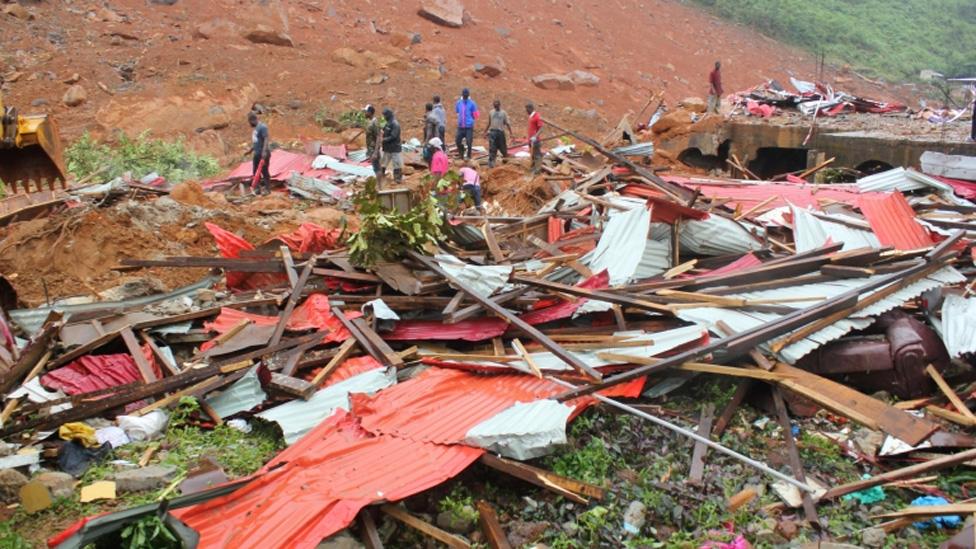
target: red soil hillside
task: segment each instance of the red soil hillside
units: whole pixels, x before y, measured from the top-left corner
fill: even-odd
[[[53,112],[69,141],[87,131],[106,136],[119,128],[133,135],[147,129],[157,136],[185,135],[194,147],[228,159],[239,157],[249,136],[243,115],[255,101],[273,108],[270,124],[273,140],[287,144],[323,135],[313,119],[322,110],[334,117],[368,102],[395,108],[411,136],[417,132],[423,103],[437,92],[449,102],[466,85],[485,109],[495,97],[503,100],[521,132],[524,101],[535,100],[543,113],[576,128],[594,129],[616,121],[625,111],[639,110],[653,92],[663,90],[670,101],[707,93],[706,75],[715,59],[722,59],[727,91],[747,88],[768,78],[810,77],[816,73],[812,57],[696,9],[668,0],[534,0],[466,0],[463,28],[443,27],[417,15],[420,1],[360,0],[345,3],[334,0],[175,0],[110,0],[105,2],[50,1],[24,2],[24,10],[0,10],[0,72],[5,100],[25,112]],[[567,91],[539,89],[530,80],[541,73],[566,73],[579,70],[594,74],[600,83]],[[846,77],[838,87],[874,96],[890,95],[856,78]],[[78,107],[67,107],[62,99],[76,77],[87,97]],[[475,64],[496,66],[502,72],[493,79],[474,72]],[[255,43],[244,36],[250,33],[254,39],[286,44]],[[419,43],[411,43],[411,33],[419,34]]]

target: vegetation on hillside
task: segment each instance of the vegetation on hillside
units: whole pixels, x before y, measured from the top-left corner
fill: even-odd
[[[879,76],[891,78],[916,78],[922,70],[931,69],[949,76],[973,76],[976,72],[976,58],[972,54],[976,41],[976,4],[971,0],[823,0],[816,2],[805,0],[693,0],[708,7],[720,16],[746,24],[770,36],[799,46],[816,53],[824,53],[829,63],[840,61]]]
[[[140,178],[154,172],[173,183],[178,183],[186,180],[211,177],[220,172],[220,166],[216,159],[210,156],[198,154],[188,149],[182,140],[170,142],[151,138],[145,133],[135,138],[120,134],[115,144],[111,145],[97,141],[86,132],[81,138],[73,142],[66,150],[67,169],[77,178],[81,179],[97,172],[100,181],[107,181],[120,176],[126,172],[130,172],[134,178]]]

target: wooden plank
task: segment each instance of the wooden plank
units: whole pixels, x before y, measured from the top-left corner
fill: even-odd
[[[490,252],[496,263],[501,264],[506,263],[506,257],[499,245],[495,234],[490,225],[487,221],[483,226],[482,231]]]
[[[747,379],[739,382],[737,388],[721,413],[713,428],[713,433],[716,439],[720,438],[730,423],[736,411],[739,407],[747,394],[753,386],[753,381]]]
[[[976,422],[976,415],[974,415],[933,365],[929,364],[926,368],[926,373],[933,379],[939,388],[957,410],[963,415],[972,421]]]
[[[323,330],[292,339],[285,340],[276,345],[271,345],[254,351],[250,351],[240,355],[233,355],[221,360],[212,362],[216,366],[224,366],[238,363],[242,361],[262,358],[266,356],[302,345],[312,341],[322,341],[329,331]]]
[[[703,442],[696,441],[692,455],[688,483],[698,485],[702,483],[704,472],[704,463],[707,447]],[[714,404],[710,403],[706,403],[702,410],[698,428],[698,435],[708,438],[712,429],[712,425],[714,418]]]
[[[533,235],[529,235],[527,241],[534,246],[548,253],[552,256],[560,256],[565,254],[557,246],[550,244],[539,238]],[[566,261],[567,265],[586,279],[592,277],[594,273],[586,266],[576,260]]]
[[[386,504],[380,507],[381,511],[390,516],[402,522],[406,525],[434,539],[443,543],[449,547],[457,549],[467,549],[472,546],[461,538],[445,531],[423,520],[412,515],[405,510],[397,506]]]
[[[476,303],[449,314],[444,320],[445,323],[452,324],[459,322],[472,316],[485,309],[480,303]],[[527,287],[517,288],[517,289],[494,296],[490,298],[495,304],[502,305],[511,302],[519,298],[529,290]]]
[[[383,281],[380,277],[366,273],[360,273],[358,272],[352,273],[340,270],[320,268],[313,269],[313,274],[328,277],[371,283],[382,283]]]
[[[275,372],[271,374],[271,380],[269,383],[269,387],[282,393],[309,401],[316,391],[316,386],[302,379],[297,378],[279,373]]]
[[[549,281],[521,275],[514,275],[511,279],[515,282],[543,288],[552,291],[567,294],[574,296],[603,301],[610,303],[653,312],[671,314],[670,307],[652,302],[646,299],[637,298],[626,295],[562,284]]]
[[[472,290],[463,282],[452,276],[441,268],[436,262],[421,254],[411,251],[410,254],[412,258],[422,263],[428,268],[438,273],[459,289],[463,290],[471,297],[493,313],[503,318],[511,324],[528,334],[530,338],[538,342],[555,355],[581,373],[597,380],[603,379],[601,374],[570,353],[566,351],[540,331],[519,318],[490,299]]]
[[[296,370],[299,363],[300,363],[306,352],[317,346],[322,342],[318,341],[312,341],[297,347],[288,354],[288,358],[285,364],[282,368],[281,373],[287,376],[292,376]]]
[[[71,362],[80,357],[90,353],[115,340],[121,334],[117,331],[113,331],[97,338],[84,345],[75,348],[59,357],[50,363],[49,368],[54,369]]]
[[[162,365],[164,369],[170,373],[170,375],[177,375],[179,370],[176,364],[171,364],[169,356],[163,353],[151,336],[150,336],[145,332],[140,332],[140,337],[144,344],[148,345],[156,358]]]
[[[708,363],[688,362],[677,366],[673,369],[694,372],[729,376],[739,378],[753,379],[774,382],[783,381],[787,376],[753,368],[723,366]],[[665,359],[630,355],[608,352],[598,352],[597,357],[607,361],[623,364],[654,365],[661,364]]]
[[[373,349],[375,354],[374,358],[384,365],[396,368],[401,368],[404,364],[403,359],[373,330],[368,326],[362,318],[357,318],[349,321],[355,328],[357,332],[363,339],[357,339],[363,346],[369,349]]]
[[[489,546],[493,549],[512,549],[506,535],[500,524],[497,514],[491,504],[484,500],[479,500],[476,505],[479,515],[479,520],[482,531]]]
[[[976,459],[976,447],[959,453],[943,456],[932,460],[902,468],[877,474],[871,478],[859,480],[830,489],[821,497],[821,501],[832,500],[847,494],[859,491],[890,482],[910,478],[916,478],[932,472],[961,464]]]
[[[34,337],[11,368],[0,376],[0,394],[5,395],[17,385],[21,383],[25,375],[32,371],[36,366],[50,351],[54,341],[61,328],[62,314],[51,312],[48,317],[38,335]]]
[[[486,453],[480,459],[480,463],[535,485],[552,491],[577,503],[588,504],[588,498],[600,500],[604,499],[605,493],[603,489],[593,485],[567,478],[539,468]]]
[[[871,518],[892,518],[911,517],[915,518],[943,516],[948,515],[967,515],[976,513],[976,503],[958,503],[954,504],[923,506],[913,506],[894,512],[875,515]]]
[[[312,272],[313,266],[315,262],[314,258],[308,261],[302,271],[290,295],[285,307],[280,316],[272,336],[269,342],[269,346],[277,345],[280,342],[285,330],[287,323],[297,304],[301,297],[302,292]]]
[[[347,359],[355,348],[357,343],[355,338],[351,337],[342,343],[337,352],[325,366],[316,375],[310,383],[314,386],[319,388],[326,378]]]
[[[772,372],[787,376],[778,383],[785,388],[792,390],[810,398],[840,414],[847,416],[870,427],[875,426],[879,429],[914,446],[923,442],[940,428],[937,424],[905,412],[844,385],[803,370],[778,362]]]
[[[144,407],[131,413],[131,415],[142,416],[147,414],[152,411],[166,407],[178,401],[183,397],[199,391],[203,391],[214,386],[220,382],[220,375],[215,375],[189,387],[179,390]]]
[[[523,360],[531,371],[537,378],[542,379],[542,372],[538,365],[534,360],[518,338],[512,339],[512,346],[515,351]]]
[[[359,514],[359,520],[361,527],[361,540],[367,549],[383,549],[383,544],[372,516],[368,508],[363,508]]]
[[[288,246],[283,245],[279,248],[284,265],[284,269],[288,278],[290,287],[294,289],[298,281],[298,274],[296,271],[295,263]]]
[[[41,358],[31,370],[23,379],[23,383],[29,382],[44,370],[52,354],[52,350],[47,350]],[[17,409],[22,398],[14,398],[8,401],[0,415],[0,425],[5,425],[10,418]]]
[[[139,371],[143,379],[147,384],[158,380],[152,366],[145,357],[134,333],[130,327],[126,326],[119,331],[119,332],[130,354],[133,358]]]
[[[801,482],[806,483],[806,478],[799,452],[792,433],[792,427],[780,387],[772,387],[772,394],[777,416],[784,438],[793,476]],[[802,503],[807,522],[817,531],[821,528],[815,505],[809,492],[801,491]]]
[[[456,311],[465,295],[463,291],[457,291],[450,301],[446,307],[442,310],[441,315],[446,317],[446,316],[450,315]]]

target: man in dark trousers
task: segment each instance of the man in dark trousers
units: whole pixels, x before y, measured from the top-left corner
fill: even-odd
[[[531,152],[531,173],[534,177],[541,170],[542,158],[541,142],[540,138],[543,127],[543,121],[540,114],[536,111],[533,103],[526,104],[526,111],[528,115],[528,139]]]
[[[475,123],[480,115],[477,105],[474,101],[470,99],[470,91],[466,88],[462,90],[462,97],[456,102],[455,109],[458,121],[456,140],[455,144],[458,150],[459,158],[466,159],[470,159],[473,142],[473,136]]]
[[[488,125],[485,134],[488,140],[489,146],[489,159],[488,164],[489,168],[494,168],[495,162],[496,154],[500,153],[503,158],[508,158],[508,153],[505,129],[508,129],[509,135],[513,134],[508,118],[507,113],[501,109],[501,104],[499,100],[495,100],[493,104],[494,109],[490,112]]]
[[[710,86],[708,100],[708,113],[720,114],[723,91],[721,75],[721,63],[716,60],[714,69],[709,76],[709,82]]]
[[[248,114],[248,119],[249,125],[253,128],[252,135],[252,148],[247,152],[252,153],[252,181],[260,168],[261,174],[260,182],[254,193],[261,194],[262,190],[266,193],[270,194],[270,163],[271,157],[269,133],[267,125],[259,121],[257,114],[253,111]]]
[[[377,177],[377,188],[382,189],[386,169],[392,164],[395,184],[402,184],[402,168],[403,170],[401,131],[400,125],[391,109],[387,108],[382,112],[386,123],[382,131],[382,158],[380,171]]]
[[[440,96],[436,95],[432,99],[433,108],[432,111],[433,116],[437,119],[438,123],[437,136],[441,141],[443,143],[445,143],[446,125],[446,112],[443,104],[442,104]]]
[[[367,124],[365,130],[367,157],[373,168],[375,176],[379,179],[381,170],[380,161],[381,144],[380,135],[381,129],[375,113],[375,107],[372,105],[368,105],[364,108],[364,112],[367,118]]]

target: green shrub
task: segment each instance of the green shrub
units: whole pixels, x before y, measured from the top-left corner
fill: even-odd
[[[97,172],[101,180],[110,180],[129,171],[137,179],[153,172],[157,173],[171,183],[177,183],[187,180],[211,177],[219,173],[221,168],[215,158],[188,150],[181,138],[171,142],[150,138],[146,132],[133,139],[123,134],[119,135],[118,142],[112,146],[98,142],[87,133],[69,146],[66,152],[68,171],[80,179]]]

